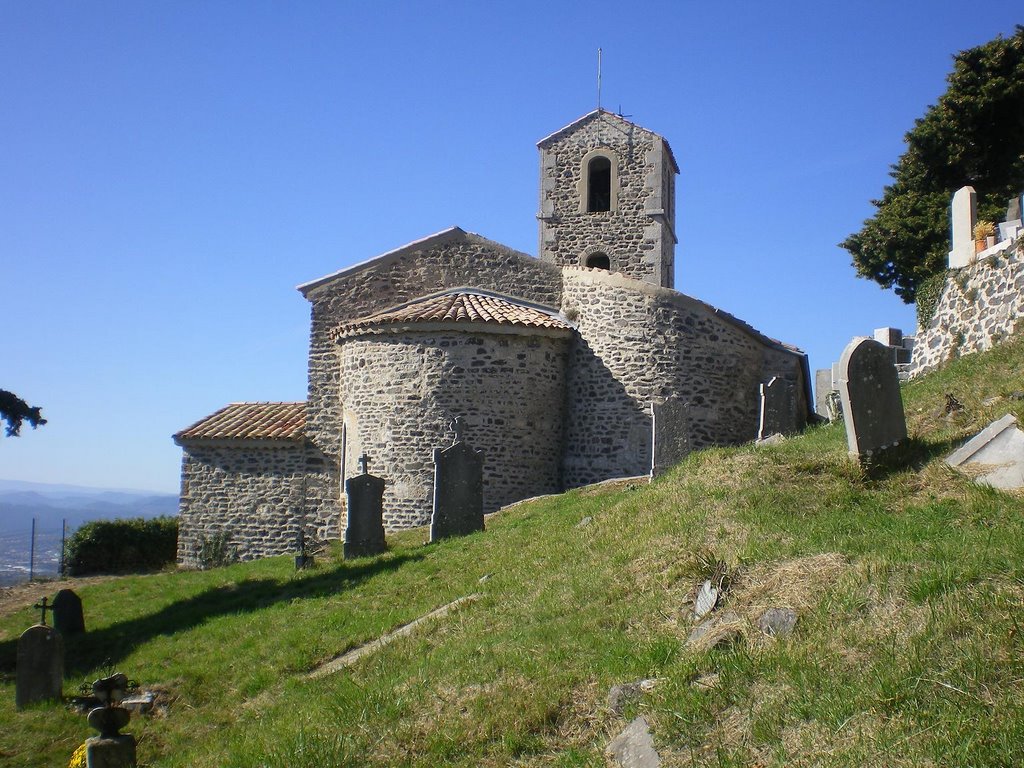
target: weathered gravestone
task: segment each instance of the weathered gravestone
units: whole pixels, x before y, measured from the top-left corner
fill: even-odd
[[[762,440],[774,434],[791,434],[798,430],[797,411],[795,389],[793,383],[779,377],[773,377],[769,382],[760,384],[760,412],[757,439]]]
[[[828,369],[818,369],[815,373],[815,412],[823,418],[831,420],[828,403],[828,399],[829,395],[832,391],[832,372],[830,368]]]
[[[41,603],[34,606],[42,611],[41,623],[28,628],[20,637],[17,645],[15,701],[18,710],[34,703],[61,699],[64,668],[64,649],[62,637],[54,628],[46,625],[46,610],[52,610],[44,596]]]
[[[483,466],[483,452],[472,448],[463,438],[464,424],[460,418],[451,424],[455,434],[454,444],[446,449],[435,449],[433,454],[435,469],[435,475],[430,537],[431,542],[447,537],[465,535],[484,529],[482,472]]]
[[[368,473],[369,458],[365,453],[359,458],[362,474],[346,480],[345,485],[347,500],[347,523],[344,542],[344,555],[346,559],[377,554],[386,551],[385,533],[382,521],[382,499],[385,486],[384,479]]]
[[[62,589],[57,592],[53,602],[53,627],[64,637],[85,632],[84,618],[82,602],[79,596],[71,589]]]
[[[660,403],[651,403],[652,419],[652,460],[651,477],[657,477],[682,460],[692,451],[689,438],[690,410],[688,403],[676,398],[672,398]]]
[[[840,361],[839,389],[850,455],[863,459],[870,459],[880,452],[893,447],[907,439],[907,429],[898,376],[889,348],[872,339],[862,338],[851,341],[844,351]]]

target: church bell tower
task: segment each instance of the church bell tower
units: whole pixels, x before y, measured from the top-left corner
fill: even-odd
[[[617,115],[597,109],[540,141],[539,259],[561,266],[581,266],[608,270],[663,287],[674,288],[675,206],[675,176],[679,171],[666,139]]]

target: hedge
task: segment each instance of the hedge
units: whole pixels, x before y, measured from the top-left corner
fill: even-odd
[[[178,518],[171,516],[163,516],[149,519],[141,518],[90,521],[78,528],[68,541],[65,564],[67,574],[74,576],[140,572],[158,570],[176,561],[178,526]]]

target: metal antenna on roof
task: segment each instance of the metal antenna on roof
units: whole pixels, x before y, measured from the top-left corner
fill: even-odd
[[[599,46],[598,50],[597,69],[597,109],[601,110],[601,84],[602,54],[602,50]]]

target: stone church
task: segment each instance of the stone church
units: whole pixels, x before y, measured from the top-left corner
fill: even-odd
[[[366,452],[371,472],[386,479],[385,524],[391,530],[427,524],[431,514],[434,448],[451,444],[450,423],[464,418],[467,441],[484,452],[485,513],[518,500],[612,478],[649,474],[660,437],[651,415],[661,404],[674,403],[674,422],[663,427],[689,449],[754,440],[759,422],[759,385],[778,377],[788,386],[792,423],[805,424],[811,399],[806,357],[798,350],[763,335],[736,317],[674,290],[676,160],[665,138],[599,108],[541,140],[538,258],[455,227],[298,286],[311,307],[307,402],[235,402],[173,435],[183,451],[178,561],[195,565],[204,543],[227,536],[243,560],[293,551],[301,530],[308,541],[340,538],[345,526],[344,482]]]

